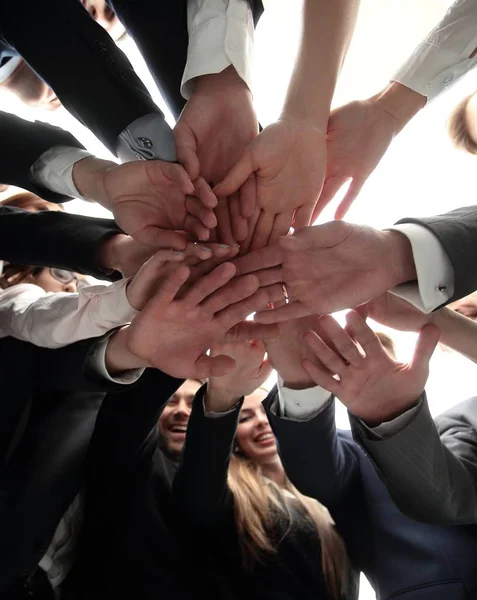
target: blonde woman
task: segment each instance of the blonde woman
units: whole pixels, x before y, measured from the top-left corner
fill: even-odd
[[[215,348],[216,353],[226,353],[236,359],[237,367],[232,375],[210,380],[197,394],[192,409],[180,466],[174,481],[174,499],[184,521],[183,530],[192,545],[199,539],[202,560],[208,560],[220,577],[225,597],[296,600],[343,598],[347,589],[348,569],[346,552],[327,509],[316,501],[302,495],[289,481],[278,455],[276,441],[261,403],[267,394],[261,386],[270,374],[271,368],[264,358],[264,345],[260,342],[249,342]]]

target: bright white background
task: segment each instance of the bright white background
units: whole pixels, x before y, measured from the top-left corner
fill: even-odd
[[[403,216],[421,216],[443,212],[456,207],[475,203],[476,190],[477,158],[454,150],[447,137],[446,121],[452,109],[463,96],[477,89],[477,71],[470,74],[424,109],[395,141],[347,215],[347,220],[385,228]],[[337,106],[353,99],[364,98],[379,91],[418,43],[438,21],[452,2],[445,0],[363,0],[356,31],[336,92],[333,105]],[[278,116],[293,63],[298,38],[301,1],[297,0],[269,0],[256,33],[256,49],[254,95],[260,121],[265,126]],[[473,395],[477,371],[475,365],[453,353],[437,349],[432,361],[431,372],[427,388],[432,411],[437,414],[452,405]],[[7,96],[0,96],[0,108],[14,112],[25,118],[47,120],[70,130],[93,151],[106,158],[108,154],[101,144],[63,109],[54,114],[47,114],[20,107]],[[129,40],[121,45],[160,106],[164,109],[162,101],[133,43]],[[415,337],[411,334],[393,333],[400,358],[411,356]],[[107,212],[100,207],[74,200],[64,205],[71,211],[101,216]],[[360,600],[372,599],[375,595],[364,581]],[[346,412],[340,409],[337,418],[340,427],[348,427]],[[319,220],[332,219],[334,204]]]

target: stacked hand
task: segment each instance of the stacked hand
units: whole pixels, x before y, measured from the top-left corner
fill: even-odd
[[[386,351],[376,335],[357,312],[351,310],[347,316],[347,327],[345,331],[330,315],[321,316],[320,325],[330,339],[327,343],[314,330],[305,334],[305,342],[319,361],[304,359],[303,367],[313,381],[340,399],[353,414],[372,425],[391,420],[412,406],[423,392],[429,371],[429,362],[439,338],[439,329],[433,324],[426,325],[420,332],[413,359],[407,364],[394,360]]]

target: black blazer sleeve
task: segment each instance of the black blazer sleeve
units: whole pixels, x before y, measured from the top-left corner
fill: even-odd
[[[156,369],[147,369],[138,383],[119,393],[109,393],[103,402],[97,418],[95,430],[91,444],[90,456],[93,466],[89,471],[89,482],[96,491],[109,486],[109,482],[127,478],[140,460],[145,462],[151,459],[157,445],[157,422],[162,409],[170,397],[183,382]]]
[[[11,207],[0,207],[0,259],[19,264],[41,266],[53,266],[91,275],[101,279],[117,279],[121,276],[117,272],[107,275],[95,265],[96,254],[101,244],[111,236],[121,232],[113,220],[88,217],[53,211],[31,212]]]
[[[217,418],[205,417],[203,403],[205,385],[196,394],[188,424],[185,444],[182,453],[180,465],[174,480],[173,489],[175,504],[187,523],[200,528],[218,528],[224,523],[230,524],[234,517],[232,495],[227,483],[228,470],[242,402],[230,412]]]
[[[454,292],[449,302],[457,300],[471,293],[477,289],[477,270],[474,265],[477,254],[477,205],[458,209],[442,215],[416,219],[411,218],[403,219],[398,223],[414,223],[425,227],[431,231],[438,239],[450,260],[452,266],[454,278]]]
[[[51,202],[62,202],[71,198],[51,191],[35,183],[31,176],[30,169],[43,153],[55,146],[84,147],[71,134],[59,128],[44,123],[27,121],[11,114],[0,111],[0,130],[1,134],[0,153],[0,182],[5,184],[14,185],[28,190]]]
[[[116,45],[104,29],[93,20],[78,0],[23,0],[19,2],[0,3],[0,29],[3,37],[25,60],[55,92],[65,108],[94,133],[112,153],[116,153],[117,136],[131,123],[140,117],[152,113],[163,115],[153,101],[125,55]]]
[[[136,0],[112,0],[112,5],[116,13],[137,45],[164,99],[175,118],[178,118],[186,102],[180,92],[182,76],[186,65],[188,45],[187,10],[187,0],[147,0],[140,2]],[[263,12],[263,6],[261,0],[241,0],[251,5],[255,26]]]

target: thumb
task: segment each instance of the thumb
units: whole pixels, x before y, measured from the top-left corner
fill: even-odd
[[[317,232],[320,226],[314,226],[301,229],[292,235],[279,238],[279,243],[282,248],[293,251],[301,251],[306,250],[315,245],[319,240],[319,234],[317,237]]]
[[[293,225],[295,230],[299,230],[309,226],[310,225],[313,211],[313,206],[308,205],[304,205],[297,209],[294,216],[294,223]]]
[[[439,340],[440,334],[440,329],[434,324],[431,323],[424,326],[420,331],[411,364],[411,369],[428,369],[428,365],[434,351]]]
[[[192,181],[196,180],[200,174],[200,164],[197,153],[197,144],[195,136],[191,129],[187,125],[182,125],[179,121],[174,130],[174,134],[176,145],[176,152],[177,160],[183,165]]]
[[[239,189],[252,174],[255,170],[251,146],[250,144],[245,150],[242,156],[222,181],[215,186],[213,191],[217,196],[224,197],[229,196],[239,190]]]
[[[175,183],[184,194],[190,194],[194,193],[194,186],[186,170],[182,165],[178,165],[173,163],[166,163],[161,163],[162,170],[164,174],[171,182]]]

